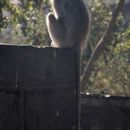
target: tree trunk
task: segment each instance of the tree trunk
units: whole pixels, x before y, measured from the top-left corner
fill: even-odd
[[[90,77],[94,67],[95,63],[102,53],[105,48],[108,44],[107,41],[110,37],[112,30],[113,27],[116,21],[120,11],[121,11],[122,8],[124,4],[125,0],[120,0],[116,9],[112,16],[110,23],[107,28],[106,31],[97,44],[88,62],[88,63],[85,68],[84,71],[83,75],[81,77],[81,89],[83,89],[83,88],[88,81]]]

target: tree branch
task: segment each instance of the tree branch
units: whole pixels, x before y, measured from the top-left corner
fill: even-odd
[[[116,9],[113,14],[110,22],[106,30],[106,31],[97,44],[94,50],[93,51],[93,52],[89,60],[87,65],[84,70],[84,72],[81,78],[81,83],[80,81],[81,85],[81,88],[83,88],[88,81],[90,77],[95,64],[94,64],[100,56],[107,45],[109,43],[105,42],[109,39],[111,35],[112,29],[116,21],[120,11],[121,11],[124,4],[125,0],[120,0]]]

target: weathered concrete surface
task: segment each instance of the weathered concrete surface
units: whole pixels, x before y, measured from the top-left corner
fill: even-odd
[[[72,49],[65,49],[43,48],[39,48],[28,46],[18,46],[4,45],[0,45],[0,130],[67,130],[78,129],[78,104],[79,86],[76,84],[79,79],[77,72],[77,66],[76,55]]]
[[[82,130],[130,130],[130,97],[112,96],[90,95],[82,94],[81,97],[81,124]]]

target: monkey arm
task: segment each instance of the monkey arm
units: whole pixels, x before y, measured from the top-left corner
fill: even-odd
[[[66,32],[66,30],[62,23],[56,19],[54,15],[51,13],[49,13],[47,17],[47,21],[48,31],[53,43],[51,44],[54,44],[55,47],[65,47]]]

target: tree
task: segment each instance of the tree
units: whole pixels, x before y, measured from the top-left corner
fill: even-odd
[[[82,77],[81,79],[81,83],[82,89],[83,91],[87,90],[88,91],[93,88],[93,89],[95,92],[98,86],[101,91],[101,88],[103,91],[107,88],[111,90],[109,94],[127,95],[129,94],[125,92],[129,90],[129,82],[130,81],[126,80],[129,76],[127,72],[129,72],[129,63],[128,66],[126,62],[125,62],[126,58],[128,60],[128,56],[127,58],[124,57],[124,51],[122,54],[122,51],[118,51],[118,55],[115,50],[124,41],[123,46],[127,46],[127,48],[130,48],[129,43],[129,42],[126,44],[125,42],[130,41],[129,40],[129,36],[128,32],[129,28],[128,27],[127,31],[122,27],[119,27],[119,25],[121,26],[122,20],[122,15],[119,15],[119,12],[123,10],[120,9],[122,9],[124,2],[124,0],[120,0],[119,4],[118,4],[117,8],[114,12],[112,18],[108,27],[106,31],[103,36],[94,49],[94,50],[89,60]],[[126,79],[124,79],[122,75],[126,75]],[[103,90],[102,88],[105,86],[106,88]],[[116,63],[113,62],[114,60],[118,62]],[[120,58],[119,57],[119,53],[121,53]],[[110,68],[111,65],[114,68]],[[125,55],[128,54],[128,50],[127,52]],[[118,28],[116,29],[115,27],[117,26]],[[113,33],[113,35],[112,37],[111,33]],[[118,60],[115,60],[117,58],[118,56]],[[121,60],[123,59],[124,61],[122,62]],[[117,63],[119,63],[121,63],[117,65]],[[119,36],[122,35],[123,37]],[[116,69],[117,71],[117,72],[115,71]],[[122,72],[122,73],[120,72],[121,70]],[[114,39],[112,38],[113,37],[114,37]],[[98,62],[100,61],[101,63]],[[96,67],[95,65],[96,62]],[[109,70],[110,72],[107,71]],[[87,86],[85,85],[88,84]],[[120,83],[119,81],[120,79]]]
[[[114,23],[115,25],[116,19],[123,6],[125,0],[120,0],[118,6],[116,10],[113,14],[112,18],[108,27],[106,31],[100,40],[97,44],[93,52],[91,57],[90,58],[88,63],[86,67],[82,77],[81,80],[81,87],[83,87],[88,80],[91,74],[93,67],[94,63],[99,56],[100,56],[101,52],[105,49],[106,43],[110,36],[110,34],[112,30]]]

